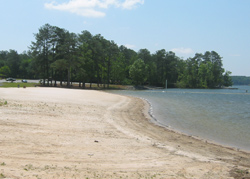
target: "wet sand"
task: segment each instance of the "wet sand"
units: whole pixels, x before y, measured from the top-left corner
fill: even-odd
[[[235,178],[250,177],[248,171],[250,167],[250,153],[221,146],[175,132],[151,123],[148,113],[149,105],[141,99],[128,97],[91,90],[80,90],[53,88],[40,88],[0,88],[0,177],[13,178],[116,178]]]

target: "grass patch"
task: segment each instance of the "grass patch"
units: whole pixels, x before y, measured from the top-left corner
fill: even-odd
[[[7,177],[2,173],[0,175],[0,179],[5,178]]]
[[[8,88],[12,87],[13,89],[13,87],[17,88],[19,84],[20,89],[21,88],[28,87],[34,87],[39,84],[35,83],[14,83],[8,82],[4,82],[3,82],[1,87],[0,85],[0,87],[4,88]]]
[[[7,101],[3,102],[0,101],[0,106],[7,105],[9,103]]]
[[[105,86],[102,84],[101,83],[98,88],[98,85],[96,83],[92,83],[91,87],[90,89],[90,84],[88,83],[85,84],[85,89],[89,89],[104,90],[123,90],[127,89],[129,85],[120,85],[110,84],[108,89],[107,87],[107,83]],[[79,84],[75,84],[71,87],[75,88],[79,88],[78,85]]]
[[[63,88],[80,89],[85,89],[102,90],[124,90],[132,87],[129,85],[120,85],[110,84],[108,89],[107,87],[107,83],[105,86],[102,84],[99,85],[99,87],[96,83],[92,83],[91,87],[90,88],[90,83],[86,83],[85,86],[85,88],[79,87],[79,84],[78,83],[74,83],[68,87],[66,83],[62,83],[62,85],[59,84],[61,83],[57,83],[57,86],[54,86],[54,82],[51,86],[51,84],[47,85],[47,82],[45,85],[39,84],[37,84],[37,86],[46,87],[54,87]]]
[[[26,167],[23,169],[27,171],[34,170],[35,169],[32,164],[28,164],[24,166]]]

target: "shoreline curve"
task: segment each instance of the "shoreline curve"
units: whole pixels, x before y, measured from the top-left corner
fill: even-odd
[[[51,88],[37,88],[10,88],[6,89],[0,88],[0,101],[8,101],[7,105],[0,106],[0,124],[1,128],[0,143],[0,167],[2,174],[8,178],[18,178],[22,177],[31,178],[37,177],[46,178],[131,178],[233,178],[238,175],[237,171],[247,171],[250,166],[250,153],[235,150],[202,141],[156,125],[150,122],[151,118],[148,112],[150,108],[146,101],[138,98],[130,97],[93,90],[78,90]],[[248,177],[249,173],[245,172],[244,177]]]

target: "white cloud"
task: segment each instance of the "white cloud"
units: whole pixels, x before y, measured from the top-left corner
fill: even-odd
[[[68,2],[62,3],[58,3],[54,1],[50,3],[45,3],[45,8],[50,9],[65,11],[73,13],[81,16],[90,17],[102,17],[106,15],[102,10],[108,8],[112,6],[116,8],[130,9],[134,8],[139,4],[144,4],[144,0],[117,0],[69,0]]]
[[[125,44],[124,46],[130,49],[133,49],[137,46],[130,44]]]
[[[192,54],[194,51],[190,48],[186,48],[180,47],[182,48],[174,48],[170,50],[173,51],[173,52],[185,55]]]
[[[144,0],[124,0],[126,1],[122,3],[121,6],[125,9],[130,9],[135,8],[137,4],[144,4]]]

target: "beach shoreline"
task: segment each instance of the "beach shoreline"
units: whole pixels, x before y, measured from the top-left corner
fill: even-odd
[[[153,124],[166,129],[166,130],[183,135],[189,137],[190,137],[196,140],[200,140],[202,142],[209,143],[213,145],[216,145],[220,147],[227,148],[231,150],[235,150],[244,152],[249,154],[250,156],[250,150],[247,150],[239,147],[235,147],[225,144],[220,143],[213,140],[207,139],[208,138],[203,138],[199,136],[186,134],[185,132],[177,130],[178,129],[173,128],[170,126],[160,123],[157,119],[153,114],[152,107],[153,107],[151,103],[146,99],[144,98],[139,98],[146,101],[150,107],[147,109],[149,109],[148,113],[151,118],[151,120],[150,120]]]
[[[6,105],[0,105],[0,124],[1,128],[0,145],[0,173],[8,178],[101,178],[145,178],[149,177],[158,178],[227,178],[248,177],[250,165],[250,153],[208,142],[202,139],[180,133],[169,128],[162,127],[154,124],[149,113],[150,106],[146,100],[91,90],[77,90],[53,88],[25,88],[24,89],[10,88],[6,89],[0,88],[0,102],[8,101]],[[236,171],[244,171],[239,173]]]
[[[153,114],[153,106],[149,100],[145,98],[139,97],[135,97],[133,98],[138,98],[143,100],[146,102],[145,106],[146,110],[144,111],[146,116],[149,115],[150,120],[148,121],[150,122],[154,125],[161,127],[171,132],[178,133],[178,134],[193,138],[193,139],[198,140],[202,142],[209,143],[213,145],[217,145],[219,147],[227,148],[231,150],[241,151],[249,154],[250,156],[250,150],[247,150],[239,147],[235,147],[225,144],[220,143],[213,140],[212,140],[195,135],[190,135],[184,132],[185,131],[180,131],[176,129],[171,127],[171,126],[160,123],[160,122]]]

